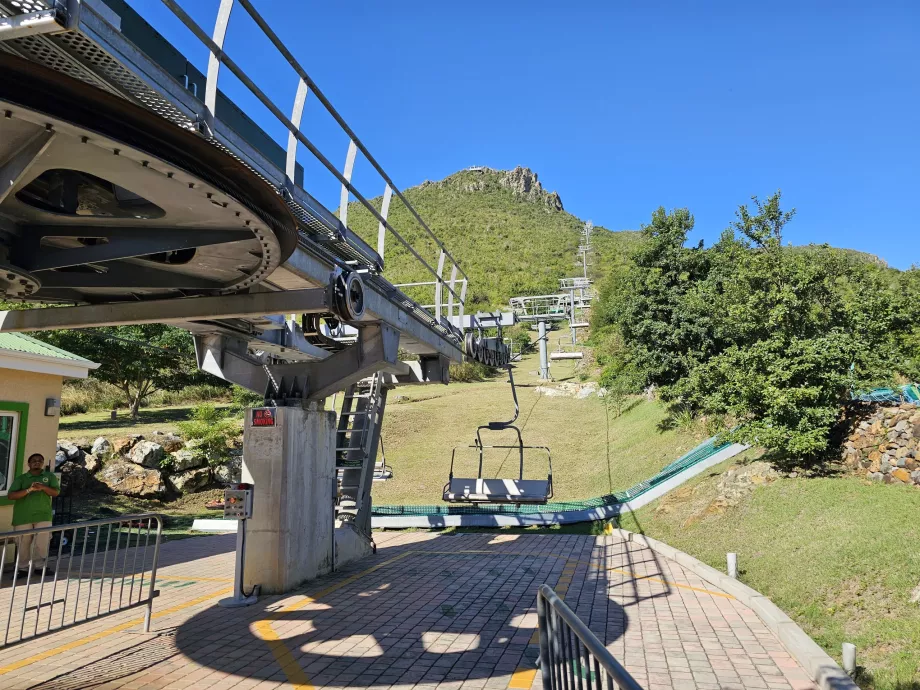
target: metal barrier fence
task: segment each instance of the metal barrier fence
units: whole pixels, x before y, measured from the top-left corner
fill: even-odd
[[[146,606],[143,629],[149,633],[153,599],[157,597],[156,572],[164,517],[156,514],[140,514],[71,524],[0,533],[0,624],[5,628],[0,648],[125,610]],[[47,548],[47,556],[39,567],[31,560]],[[11,575],[6,572],[12,563]]]
[[[550,587],[545,584],[540,586],[537,597],[540,655],[540,666],[544,690],[611,690],[618,688],[629,690],[643,690],[640,686],[616,660],[598,639]]]

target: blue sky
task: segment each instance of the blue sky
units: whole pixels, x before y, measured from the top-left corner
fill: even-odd
[[[920,187],[920,3],[913,1],[837,2],[606,2],[510,1],[421,2],[253,0],[255,4],[398,185],[406,188],[474,164],[506,169],[521,164],[537,171],[546,188],[559,191],[568,212],[612,229],[636,229],[658,206],[690,208],[696,218],[695,240],[714,241],[732,219],[736,205],[782,188],[785,204],[799,210],[785,237],[794,243],[824,242],[874,253],[900,269],[920,262],[920,223],[913,213]],[[226,50],[287,112],[297,77],[256,32],[242,8],[233,10]],[[157,0],[131,0],[131,4],[203,69],[206,63],[205,49],[187,50],[189,35]],[[347,142],[309,100],[304,130],[336,164],[344,160]],[[309,190],[333,207],[337,204],[337,182],[320,174],[303,151]],[[210,32],[218,0],[179,0]],[[369,196],[382,193],[382,186],[364,165],[354,179]],[[256,104],[256,119],[282,143],[286,131]],[[221,75],[221,88],[244,103],[255,103]]]

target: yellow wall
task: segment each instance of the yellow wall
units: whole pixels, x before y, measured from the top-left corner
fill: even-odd
[[[59,417],[45,417],[45,402],[48,397],[60,399],[63,379],[60,375],[41,374],[0,368],[0,401],[29,404],[28,423],[24,459],[35,453],[41,453],[52,468],[55,456]],[[12,505],[0,506],[0,532],[10,530],[12,522]]]

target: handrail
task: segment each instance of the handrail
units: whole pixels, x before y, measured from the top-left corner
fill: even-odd
[[[544,690],[563,690],[584,689],[611,690],[616,687],[625,690],[644,690],[613,656],[583,622],[546,583],[538,588],[537,603],[540,655],[539,662]]]
[[[164,516],[154,513],[145,513],[39,528],[21,529],[0,533],[0,573],[6,564],[9,546],[16,550],[11,586],[0,590],[0,620],[6,621],[0,648],[31,639],[108,615],[143,606],[145,610],[143,630],[149,632],[153,601],[157,597],[156,578]],[[115,530],[114,554],[109,563],[113,526]],[[152,535],[153,554],[148,566],[147,556]],[[104,527],[108,527],[103,545],[99,542]],[[124,529],[128,531],[123,548],[121,543]],[[28,571],[24,576],[19,573],[24,568]],[[56,547],[50,548],[56,537]]]
[[[392,191],[396,194],[442,251],[438,261],[443,271],[444,257],[450,258],[452,264],[464,277],[468,277],[458,263],[400,191],[301,66],[248,0],[239,0],[240,3],[292,67],[306,86],[310,88],[350,139],[345,175],[337,168],[269,98],[224,51],[222,45],[234,0],[221,0],[214,36],[221,42],[214,41],[175,0],[161,0],[164,4],[210,51],[205,103],[209,117],[214,117],[219,69],[219,64],[224,64],[280,122],[296,140],[303,144],[326,169],[388,230],[434,277],[439,290],[445,288],[463,305],[466,296],[453,291],[453,281],[449,282],[424,259],[350,181],[350,169],[354,161],[354,148],[360,150]],[[294,112],[302,112],[306,93],[298,88]],[[340,209],[340,216],[344,221],[346,211]]]

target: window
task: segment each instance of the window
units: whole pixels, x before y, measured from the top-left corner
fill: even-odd
[[[17,473],[17,450],[19,413],[15,412],[0,411],[0,495],[6,495],[10,485]]]

